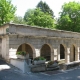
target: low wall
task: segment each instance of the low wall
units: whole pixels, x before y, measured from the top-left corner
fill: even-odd
[[[37,72],[46,71],[46,66],[47,65],[43,64],[38,65],[40,64],[36,65],[32,65],[31,68],[32,73],[33,72]]]
[[[74,68],[80,66],[80,61],[73,61],[75,62],[65,63],[63,66],[64,71],[65,70]]]
[[[27,60],[21,59],[10,59],[10,64],[11,64],[16,67],[20,69],[20,71],[21,69],[23,73],[30,72],[30,70],[29,66],[26,61]]]

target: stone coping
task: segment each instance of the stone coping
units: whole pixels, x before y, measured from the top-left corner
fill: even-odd
[[[53,29],[40,27],[38,26],[33,26],[22,24],[10,23],[6,23],[1,26],[0,27],[4,27],[6,25],[11,25],[18,26],[27,27],[39,29],[46,30],[54,31],[61,32],[71,33],[76,34],[80,34],[79,32],[75,32],[63,30]]]
[[[63,64],[66,65],[75,64],[80,62],[80,59],[79,61],[75,61]]]

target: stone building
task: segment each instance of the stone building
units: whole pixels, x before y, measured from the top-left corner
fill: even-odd
[[[12,58],[16,58],[16,52],[19,51],[25,51],[29,54],[29,58],[32,59],[39,56],[43,56],[44,57],[48,60],[64,60],[66,64],[67,63],[75,61],[79,61],[80,57],[79,58],[80,54],[80,33],[68,31],[59,30],[55,30],[40,28],[23,25],[19,24],[8,23],[3,25],[0,28],[0,54],[5,60],[9,61],[11,57]]]

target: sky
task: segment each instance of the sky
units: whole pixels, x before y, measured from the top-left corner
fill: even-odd
[[[18,16],[22,16],[23,17],[25,13],[28,9],[34,9],[36,6],[40,1],[41,0],[12,0],[12,4],[17,7],[16,15]],[[61,7],[65,2],[68,3],[68,2],[73,1],[80,2],[80,0],[42,0],[42,1],[47,3],[52,10],[53,10],[55,17],[58,17],[59,15],[60,10],[61,12]]]

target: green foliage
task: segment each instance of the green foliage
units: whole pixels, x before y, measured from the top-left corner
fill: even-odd
[[[54,61],[50,61],[49,60],[48,65],[53,65],[51,64],[57,63],[58,65],[59,61],[55,60]]]
[[[26,24],[26,23],[23,18],[19,16],[15,16],[13,22],[14,23],[22,24]]]
[[[37,8],[40,8],[42,12],[50,14],[53,18],[54,17],[54,13],[53,12],[50,8],[46,2],[41,1],[37,4]]]
[[[62,12],[60,12],[60,18],[58,19],[58,23],[57,27],[58,29],[71,31],[80,32],[80,3],[78,2],[68,2],[70,3],[65,3],[62,7]]]
[[[38,4],[36,9],[30,9],[25,13],[24,18],[25,22],[29,25],[42,27],[46,28],[50,28],[54,29],[55,27],[54,21],[56,21],[52,18],[54,17],[53,12],[45,2],[43,3],[41,0]]]
[[[15,54],[25,56],[26,54],[26,52],[24,51],[20,51]]]
[[[27,18],[27,24],[30,25],[34,26],[34,25],[46,28],[46,27],[49,28],[54,28],[54,19],[48,14],[43,12],[38,8],[39,9],[34,9],[30,15],[29,13],[29,16]],[[26,19],[26,16],[23,17]],[[27,12],[28,13],[27,11],[25,14],[25,16]]]
[[[24,20],[27,21],[28,21],[28,19],[33,13],[34,15],[34,10],[32,9],[28,9],[24,16]]]
[[[54,64],[54,61],[50,61],[49,60],[48,65],[50,65]]]
[[[13,20],[16,9],[16,7],[15,7],[11,4],[11,0],[0,0],[0,25],[5,24],[3,23],[10,22],[12,20]]]
[[[33,59],[37,61],[40,60],[45,60],[45,58],[43,57],[37,57]]]

